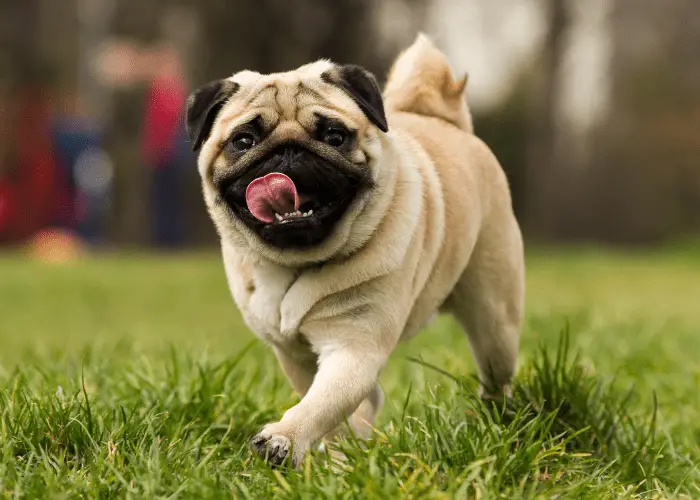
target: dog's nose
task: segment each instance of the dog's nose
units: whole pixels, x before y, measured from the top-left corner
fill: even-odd
[[[297,145],[285,145],[283,152],[283,156],[286,161],[293,161],[299,158],[303,152],[302,148]]]

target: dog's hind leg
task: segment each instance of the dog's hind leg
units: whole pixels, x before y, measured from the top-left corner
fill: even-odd
[[[375,417],[383,405],[384,399],[384,394],[378,382],[373,389],[352,415],[349,420],[352,429],[357,435],[363,439],[367,439],[370,437]]]
[[[368,439],[370,438],[375,418],[383,405],[384,401],[384,394],[378,382],[348,419],[348,423],[353,433],[358,437],[362,439]],[[345,422],[323,437],[327,440],[331,440],[344,433],[345,429]]]
[[[462,275],[445,305],[445,309],[452,313],[466,331],[478,368],[481,384],[481,395],[488,398],[499,398],[508,393],[510,382],[516,370],[520,328],[523,316],[525,287],[523,247],[520,231],[512,213],[503,213],[499,223],[483,226],[479,239],[466,269]]]
[[[319,449],[328,451],[336,460],[345,461],[345,455],[341,452],[333,448],[327,448],[327,443],[334,441],[338,438],[347,434],[348,424],[352,433],[359,438],[365,440],[370,438],[372,431],[375,418],[384,403],[384,394],[378,382],[375,386],[360,404],[351,416],[347,419],[347,423],[343,423],[330,432],[325,435]]]

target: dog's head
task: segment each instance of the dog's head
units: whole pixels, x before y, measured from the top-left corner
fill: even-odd
[[[319,61],[290,72],[266,75],[244,70],[229,78],[207,83],[188,97],[186,126],[194,150],[199,152],[198,164],[208,209],[221,236],[239,245],[243,244],[281,263],[293,265],[327,259],[368,237],[368,223],[357,224],[364,209],[371,208],[371,194],[380,176],[379,161],[382,151],[382,134],[388,130],[381,94],[374,77],[362,67]]]

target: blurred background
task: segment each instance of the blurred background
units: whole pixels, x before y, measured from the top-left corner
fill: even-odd
[[[183,128],[184,101],[188,92],[205,82],[247,68],[265,72],[288,70],[319,57],[362,64],[382,81],[392,59],[423,30],[448,54],[456,72],[469,72],[468,98],[475,117],[476,132],[493,148],[510,178],[516,212],[528,239],[543,242],[593,242],[597,244],[647,244],[693,239],[700,231],[700,2],[639,0],[283,0],[0,0],[0,246],[32,243],[40,254],[50,247],[49,257],[73,255],[77,248],[155,247],[172,249],[213,246],[217,238],[204,210],[196,169]]]

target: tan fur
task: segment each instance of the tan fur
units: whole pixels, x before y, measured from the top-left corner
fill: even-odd
[[[399,56],[392,67],[384,93],[385,105],[391,109],[440,118],[467,132],[473,132],[472,120],[463,94],[468,80],[467,74],[456,81],[447,60],[425,35],[420,34],[412,46]]]
[[[366,437],[383,398],[376,380],[397,342],[415,335],[437,311],[452,312],[467,331],[484,385],[495,397],[505,392],[515,369],[524,293],[523,246],[504,173],[486,145],[473,135],[469,112],[462,96],[466,80],[455,81],[443,55],[423,35],[397,60],[386,87],[385,102],[390,131],[387,135],[374,128],[352,100],[338,88],[319,79],[332,65],[324,60],[288,73],[264,75],[246,71],[232,77],[242,88],[222,110],[200,154],[199,163],[206,203],[221,237],[223,257],[231,292],[249,327],[272,346],[293,386],[303,397],[300,403],[287,411],[280,421],[268,424],[257,438],[268,450],[292,447],[295,464],[323,436],[333,432],[346,416],[357,433]],[[269,247],[218,203],[213,177],[248,166],[253,158],[244,158],[236,165],[226,165],[220,147],[236,125],[259,113],[274,130],[261,146],[260,154],[292,137],[316,148],[308,130],[315,111],[324,111],[358,128],[361,140],[351,156],[359,168],[370,168],[376,187],[356,200],[328,240],[312,250],[280,250]],[[322,149],[317,152],[331,159],[333,152]]]

